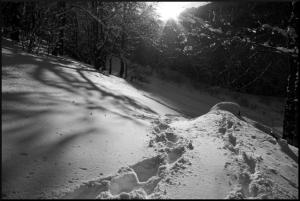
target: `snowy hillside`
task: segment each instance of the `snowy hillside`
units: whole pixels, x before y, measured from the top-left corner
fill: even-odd
[[[2,43],[2,198],[161,198],[196,198],[200,199],[213,198],[261,198],[298,199],[298,149],[289,145],[283,140],[270,136],[261,123],[252,121],[244,107],[241,113],[225,110],[221,107],[210,108],[221,100],[206,94],[186,95],[187,91],[169,83],[159,88],[157,83],[152,83],[156,88],[137,88],[127,81],[114,76],[104,76],[89,66],[67,58],[30,55],[22,51],[10,41],[5,39]],[[203,115],[192,118],[187,117],[190,113]]]
[[[214,110],[200,117],[190,120],[172,116],[154,120],[150,134],[149,147],[155,151],[156,155],[142,160],[137,163],[119,169],[115,174],[93,181],[88,182],[82,185],[74,191],[66,194],[64,198],[143,198],[178,199],[182,198],[191,199],[204,198],[213,199],[218,198],[241,199],[245,198],[292,199],[298,198],[298,167],[297,160],[298,156],[296,147],[288,147],[282,140],[277,143],[274,138],[261,132],[251,125],[235,116],[229,112],[221,110]]]

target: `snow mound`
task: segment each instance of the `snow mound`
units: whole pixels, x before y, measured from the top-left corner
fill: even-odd
[[[280,139],[277,144],[276,139],[268,134],[256,129],[256,127],[250,123],[243,121],[235,116],[225,111],[221,111],[217,114],[220,116],[216,119],[217,130],[224,144],[223,148],[228,150],[231,154],[232,161],[227,163],[225,167],[231,174],[232,178],[231,183],[234,184],[232,189],[225,198],[230,199],[262,199],[291,198],[296,198],[296,188],[298,181],[292,182],[293,178],[286,179],[290,185],[282,184],[282,180],[275,181],[273,177],[281,171],[284,174],[280,168],[284,168],[284,163],[292,163],[297,158],[285,140]],[[270,164],[280,166],[280,167],[271,170],[272,174],[268,173]],[[294,165],[295,169],[290,168],[290,170],[296,174],[298,166]],[[289,190],[294,193],[288,193]],[[213,115],[208,113],[207,115]]]
[[[235,115],[238,116],[240,116],[241,112],[241,108],[239,104],[232,102],[221,102],[219,103],[218,103],[211,108],[210,111],[223,110],[230,112]]]
[[[232,199],[294,199],[298,198],[298,155],[297,153],[298,149],[287,144],[285,140],[275,138],[267,133],[262,131],[249,121],[239,117],[240,107],[234,103],[224,103],[223,102],[214,106],[208,113],[197,118],[173,123],[172,126],[173,132],[177,132],[181,131],[194,138],[193,142],[195,149],[200,149],[202,155],[214,158],[215,156],[205,152],[196,146],[202,146],[203,139],[210,139],[215,142],[215,146],[218,146],[218,143],[223,143],[222,149],[224,150],[224,154],[227,158],[224,166],[224,172],[228,177],[229,191],[225,194],[223,198]],[[191,191],[187,191],[191,194],[199,195]]]

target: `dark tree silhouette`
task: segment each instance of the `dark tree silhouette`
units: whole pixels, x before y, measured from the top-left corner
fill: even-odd
[[[299,61],[297,57],[294,57],[290,62],[290,70],[288,79],[287,92],[287,97],[285,107],[284,117],[283,134],[283,138],[287,140],[289,144],[291,144],[298,147],[299,133],[299,95],[298,97],[299,91]],[[299,1],[293,1],[293,10],[291,15],[290,24],[291,24],[290,39],[289,41],[291,46],[295,45],[299,47],[299,12],[295,12],[300,9],[299,5]],[[291,30],[296,30],[296,34]]]

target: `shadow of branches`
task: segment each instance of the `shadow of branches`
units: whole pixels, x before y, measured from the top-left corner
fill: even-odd
[[[122,119],[128,120],[134,123],[141,124],[134,115],[136,110],[140,110],[151,113],[155,113],[152,109],[135,100],[124,95],[117,94],[110,91],[99,83],[95,84],[85,73],[97,73],[97,71],[83,66],[69,59],[52,57],[31,55],[24,52],[6,41],[2,43],[4,48],[8,50],[2,56],[3,61],[2,70],[2,125],[2,138],[5,143],[13,145],[15,155],[11,153],[9,145],[5,145],[3,152],[4,159],[3,168],[2,181],[7,182],[14,180],[17,176],[17,171],[21,171],[22,167],[30,166],[34,162],[21,155],[30,155],[37,160],[41,160],[42,157],[48,157],[57,160],[65,147],[78,138],[97,133],[102,134],[100,124],[91,124],[80,129],[74,130],[48,143],[45,147],[40,147],[40,142],[50,136],[45,135],[59,135],[59,133],[55,133],[55,123],[51,122],[54,114],[57,117],[66,118],[71,117],[74,122],[79,122],[78,126],[88,124],[88,116],[91,111],[96,111],[100,113],[110,113]],[[47,186],[47,182],[52,183],[43,177],[51,178],[63,173],[59,171],[54,171],[50,168],[44,168],[38,179],[39,181],[43,180],[43,186],[38,185],[37,181],[30,183],[32,189],[37,190]],[[112,110],[106,107],[104,100],[109,100],[117,110]],[[74,117],[71,116],[74,110],[82,112]],[[80,102],[71,101],[75,96]],[[64,110],[63,108],[69,105],[74,109],[69,108]]]

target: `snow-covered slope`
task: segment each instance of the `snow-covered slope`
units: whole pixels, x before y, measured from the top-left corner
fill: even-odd
[[[267,134],[260,131],[250,124],[227,111],[221,110],[212,110],[211,112],[191,120],[180,117],[172,116],[157,119],[152,122],[152,129],[150,133],[149,148],[154,150],[155,156],[143,159],[137,163],[121,168],[113,174],[84,184],[74,191],[66,193],[63,198],[153,198],[168,199],[190,198],[194,199],[201,198],[213,199],[220,198],[239,199],[250,198],[285,199],[298,199],[298,149],[292,146],[288,146],[284,140],[279,141]]]
[[[3,197],[10,198],[203,198],[298,198],[298,149],[286,144],[284,140],[277,140],[263,131],[243,112],[241,117],[217,107],[210,109],[218,100],[206,95],[194,97],[185,90],[178,90],[170,96],[177,98],[174,102],[159,97],[155,97],[150,93],[134,87],[125,80],[112,76],[104,76],[86,65],[66,58],[29,55],[14,46],[8,40],[4,40],[2,50],[2,187]],[[197,107],[204,115],[191,119],[181,116],[186,111],[194,111]],[[168,94],[175,88],[170,84]]]
[[[2,173],[3,195],[12,198],[26,198],[53,197],[57,191],[72,189],[83,180],[89,180],[116,171],[119,167],[136,162],[145,156],[150,156],[153,152],[148,149],[145,141],[152,116],[167,113],[176,113],[168,108],[144,96],[124,80],[113,76],[104,76],[88,66],[66,58],[39,56],[28,54],[22,51],[7,40],[3,40],[2,45]]]

